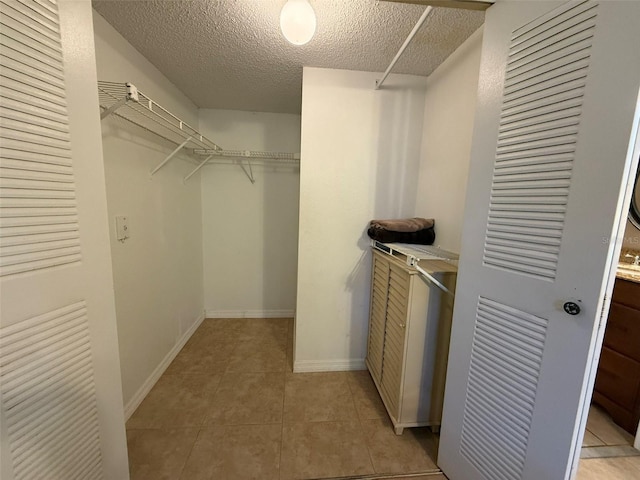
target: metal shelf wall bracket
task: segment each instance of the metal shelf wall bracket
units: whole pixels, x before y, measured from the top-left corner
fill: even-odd
[[[252,165],[250,160],[247,160],[248,170],[249,168],[248,172],[244,164],[240,160],[240,165],[242,169],[245,174],[249,179],[252,184],[255,184],[255,179],[253,173]]]
[[[192,140],[192,137],[189,137],[182,143],[172,152],[166,157],[164,161],[163,161],[150,172],[151,176],[152,176],[169,162],[174,156]]]
[[[101,112],[101,120],[105,118],[130,101],[134,101],[138,102],[139,98],[137,88],[133,85],[127,82],[126,87],[126,95],[108,108]]]
[[[184,177],[183,182],[186,182],[185,183],[196,173],[204,166],[208,163],[208,162],[213,156],[214,155],[210,155],[204,159],[197,167],[186,176]]]

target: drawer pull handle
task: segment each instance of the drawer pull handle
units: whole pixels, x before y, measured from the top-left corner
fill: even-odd
[[[404,323],[398,323],[399,326],[404,329],[406,326],[406,324]]]

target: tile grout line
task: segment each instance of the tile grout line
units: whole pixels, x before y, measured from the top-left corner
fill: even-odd
[[[360,429],[360,433],[364,436],[364,428],[360,414],[356,403],[355,398],[349,377],[346,378],[347,386],[349,390],[356,415]],[[373,460],[369,443],[367,438],[364,438],[365,445],[370,462],[371,467],[374,474],[377,473]],[[354,374],[348,373],[349,376]]]
[[[186,453],[185,458],[177,473],[179,479],[183,475],[198,442],[202,437],[207,426],[206,424],[211,412],[211,407],[215,398],[218,396],[224,379],[227,374],[232,374],[235,372],[229,372],[230,364],[230,358],[227,358],[226,364],[222,369],[218,370],[214,373],[210,372],[204,373],[196,373],[180,371],[173,373],[164,371],[160,378],[167,377],[177,377],[184,378],[191,377],[216,376],[220,378],[211,394],[206,396],[209,400],[206,404],[205,410],[200,421],[191,426],[187,425],[169,426],[163,425],[156,427],[151,427],[125,428],[129,431],[166,431],[175,429],[179,430],[194,429],[195,437],[190,447]],[[228,344],[231,348],[231,354],[237,350],[238,346],[241,342],[242,334],[242,327],[236,331],[238,335],[230,335],[225,338],[221,338],[222,342]],[[286,364],[285,368],[277,373],[281,373],[283,382],[286,381]],[[195,353],[202,353],[202,350],[207,348],[207,344],[201,344]],[[280,445],[282,457],[282,445],[283,423],[281,421],[281,436]],[[282,408],[282,415],[284,415],[284,393],[283,391]],[[204,329],[202,324],[194,333],[195,335],[198,330]],[[262,374],[268,374],[271,372],[255,372]],[[179,353],[183,351],[186,345],[178,352]],[[215,336],[216,341],[219,337]],[[260,423],[258,425],[264,425]]]
[[[208,418],[211,404],[209,404],[207,410],[203,416],[195,439],[188,453],[178,476],[178,479],[181,479],[187,465],[195,448],[195,446],[203,434],[203,430],[205,429],[205,425]],[[218,393],[226,372],[226,370],[228,367],[228,362],[224,372],[220,373],[220,379],[217,384],[211,399],[212,402]],[[201,328],[204,326],[201,324],[194,334]],[[237,338],[235,343],[237,344]],[[234,347],[235,350],[235,344]]]
[[[240,342],[241,333],[240,332],[241,329],[239,329],[238,333],[233,346],[229,355],[223,376],[230,372],[228,371],[231,363],[230,359],[232,358]]]
[[[600,441],[605,446],[608,444],[591,430],[588,428],[586,428],[586,431],[590,433]],[[588,447],[581,447],[584,448],[590,448]]]
[[[605,425],[601,430],[606,430],[609,426],[617,435],[622,437],[624,443],[610,443],[605,440],[593,430],[588,427],[588,421],[586,429],[603,442],[604,446],[633,445],[635,435],[630,436],[633,438],[625,441],[625,435],[631,435],[613,421],[610,415],[602,408],[592,403],[589,410],[589,418],[594,418],[598,417]]]
[[[180,470],[179,474],[177,478],[180,480],[181,479],[185,469],[190,459],[196,444],[200,438],[200,437],[202,433],[202,428],[199,428],[195,438],[191,447]]]
[[[603,446],[586,447],[584,452],[595,452],[595,456],[590,454],[583,457],[581,453],[580,461],[585,460],[607,458],[611,458],[636,457],[640,456],[640,451],[635,450],[632,446],[628,445],[612,446],[603,445]],[[598,453],[600,452],[606,452],[604,453]]]
[[[290,341],[293,342],[293,338],[289,339],[288,326],[287,324],[287,341],[285,355],[285,369],[283,373],[283,386],[282,407],[281,426],[280,449],[280,453],[278,473],[278,478],[282,480],[282,460],[284,445],[284,424],[285,406],[286,390],[287,378],[288,358],[288,345]]]

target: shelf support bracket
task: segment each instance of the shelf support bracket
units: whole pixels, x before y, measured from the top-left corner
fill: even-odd
[[[192,140],[192,137],[189,137],[181,144],[170,154],[166,157],[164,161],[163,161],[151,171],[151,176],[152,176],[169,162],[187,143]]]
[[[105,118],[127,103],[129,101],[129,97],[127,96],[125,97],[124,97],[120,100],[101,112],[100,116],[101,120]]]
[[[108,108],[101,112],[101,120],[105,118],[111,114],[131,100],[138,102],[139,101],[139,97],[137,88],[132,83],[127,83],[126,86],[127,91],[126,96]]]
[[[183,182],[185,183],[196,173],[204,166],[208,163],[208,162],[213,156],[214,155],[209,155],[206,159],[201,162],[195,169],[186,176],[184,177]]]
[[[432,283],[438,288],[442,290],[445,293],[455,298],[454,293],[449,290],[449,289],[436,279],[430,274],[419,266],[415,265],[416,270],[427,280]]]
[[[245,174],[249,179],[252,184],[255,184],[255,180],[252,169],[252,165],[250,161],[248,159],[247,162],[249,170],[248,170],[242,162],[242,160],[240,160],[240,165],[242,169]]]

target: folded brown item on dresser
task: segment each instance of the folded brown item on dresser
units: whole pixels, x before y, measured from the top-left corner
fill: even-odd
[[[370,238],[385,243],[404,243],[430,245],[434,244],[435,236],[435,232],[433,227],[420,230],[413,232],[398,232],[377,228],[370,227],[367,232]]]
[[[434,227],[434,220],[417,217],[404,219],[374,220],[370,221],[370,228],[398,232],[416,232],[425,229]]]

